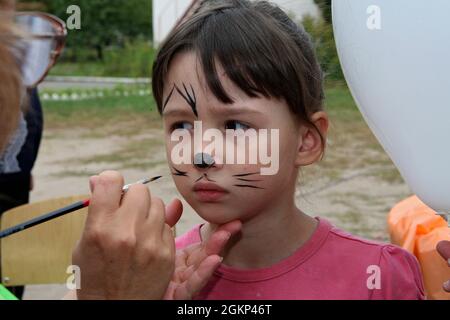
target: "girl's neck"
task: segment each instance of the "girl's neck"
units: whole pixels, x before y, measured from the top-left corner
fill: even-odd
[[[223,263],[229,266],[245,269],[254,269],[268,267],[290,256],[308,240],[314,232],[318,224],[317,220],[301,212],[296,206],[293,198],[291,199],[281,199],[273,206],[264,210],[251,219],[244,222],[240,233],[232,238],[222,254],[224,258]],[[212,232],[217,226],[207,223],[202,227],[201,232],[202,239],[207,239]]]

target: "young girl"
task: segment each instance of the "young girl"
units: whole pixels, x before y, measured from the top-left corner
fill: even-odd
[[[207,223],[197,226],[176,240],[177,249],[181,249],[207,240],[217,227],[234,220],[242,221],[242,230],[230,239],[223,253],[224,260],[206,285],[195,298],[200,299],[424,299],[424,292],[419,265],[414,257],[400,248],[358,238],[338,229],[322,218],[309,216],[296,207],[294,199],[298,170],[319,160],[323,154],[328,126],[328,119],[323,107],[322,74],[308,35],[279,8],[265,1],[228,0],[224,1],[203,1],[192,17],[173,30],[162,45],[153,68],[153,91],[164,122],[168,160],[178,190],[190,205]],[[203,129],[216,129],[223,133],[235,130],[238,136],[250,130],[277,129],[279,135],[277,145],[270,145],[270,150],[279,154],[278,172],[273,175],[260,174],[265,166],[260,162],[239,164],[220,161],[221,149],[210,153],[202,150],[193,150],[191,164],[174,161],[174,133],[193,135],[196,122],[201,122]],[[255,151],[256,146],[248,146],[245,152]]]

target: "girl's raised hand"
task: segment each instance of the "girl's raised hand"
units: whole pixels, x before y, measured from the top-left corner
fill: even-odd
[[[240,221],[236,220],[220,226],[213,233],[206,241],[192,245],[184,249],[177,251],[175,261],[175,270],[171,281],[169,285],[164,298],[170,300],[183,300],[192,299],[206,284],[216,269],[220,264],[223,258],[219,255],[232,235],[238,232],[242,226]]]

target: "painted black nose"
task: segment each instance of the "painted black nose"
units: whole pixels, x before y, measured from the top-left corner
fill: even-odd
[[[196,166],[198,168],[206,168],[211,166],[214,165],[215,162],[212,156],[206,153],[197,153],[194,157],[194,166]]]

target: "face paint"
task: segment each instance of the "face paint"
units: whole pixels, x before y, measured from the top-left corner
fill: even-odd
[[[166,100],[163,105],[162,111],[164,111],[164,110],[170,99],[172,95],[175,88],[175,85],[174,85],[167,98],[166,99]]]
[[[198,115],[196,105],[196,99],[195,92],[192,86],[193,85],[190,85],[191,91],[191,93],[189,93],[184,83],[183,82],[184,94],[175,84],[175,87],[178,93],[184,98],[191,108],[195,116],[198,118]]]
[[[198,115],[196,103],[196,97],[195,92],[191,84],[190,86],[191,91],[189,91],[183,82],[183,87],[184,93],[175,83],[164,103],[163,108],[163,112],[173,94],[175,88],[180,95],[187,102],[195,116],[198,118]],[[260,174],[260,172],[254,172],[252,173],[245,173],[233,175],[237,180],[244,182],[259,182],[264,180],[245,179],[241,177],[251,176],[250,175]],[[232,185],[241,188],[265,189],[251,184],[243,184],[240,183]],[[176,172],[172,173],[173,175],[178,176],[188,177],[187,172],[181,171],[174,167],[173,168]],[[212,183],[216,181],[209,179],[206,173],[203,173],[195,182],[202,180],[204,178]],[[203,169],[208,169],[214,166],[214,162],[210,163],[206,163],[208,166],[200,168]],[[201,159],[201,164],[205,164],[203,153]],[[200,167],[198,164],[197,167]],[[197,153],[196,159],[198,155]],[[196,163],[194,160],[194,164]]]
[[[233,177],[237,177],[237,181],[238,180],[246,182],[259,182],[264,180],[255,180],[240,178],[241,177],[248,176],[256,174],[259,174],[259,172],[253,172],[255,173],[251,173],[239,174],[233,175]],[[245,187],[257,189],[264,189],[264,188],[248,184],[234,184],[234,186],[240,187],[244,188]]]
[[[174,167],[173,168],[176,172],[171,174],[178,176],[182,176],[187,177],[187,172],[184,172],[179,170]]]

